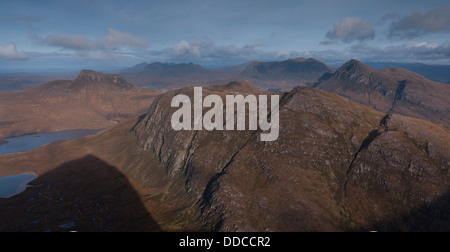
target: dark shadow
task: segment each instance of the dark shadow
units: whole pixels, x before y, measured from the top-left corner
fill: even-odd
[[[34,186],[29,188],[23,193],[12,198],[0,200],[0,231],[54,231],[109,232],[162,231],[158,225],[143,205],[139,196],[127,179],[119,170],[94,156],[87,156],[83,158],[66,163],[55,169],[43,175],[30,184]]]
[[[423,206],[416,210],[414,210],[409,213],[392,220],[373,224],[372,230],[394,232],[450,232],[450,194],[449,192],[432,203]]]
[[[143,121],[148,114],[147,113],[140,116],[139,117],[135,125],[131,128],[130,132],[131,132],[135,131],[136,127],[142,122],[140,121]]]

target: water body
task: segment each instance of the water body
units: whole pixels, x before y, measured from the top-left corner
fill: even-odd
[[[0,177],[0,198],[10,198],[21,193],[26,190],[29,186],[27,185],[32,181],[39,177],[33,174],[23,174],[21,175],[17,175],[5,177]]]
[[[154,86],[140,86],[140,88],[153,89],[158,89]]]
[[[18,153],[37,148],[43,145],[51,143],[57,141],[62,140],[66,140],[80,138],[98,133],[101,130],[71,130],[67,131],[63,131],[51,133],[39,134],[33,134],[16,137],[4,139],[7,143],[0,145],[0,155]]]

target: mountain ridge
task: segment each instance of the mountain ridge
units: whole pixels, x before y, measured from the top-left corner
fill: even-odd
[[[310,86],[323,90],[340,95],[369,106],[386,113],[397,113],[422,119],[431,121],[437,123],[450,124],[450,103],[446,97],[450,97],[450,86],[444,84],[431,81],[420,75],[400,68],[387,68],[381,71],[372,68],[357,60],[351,60],[338,69],[334,74],[328,74],[321,77],[318,82]]]

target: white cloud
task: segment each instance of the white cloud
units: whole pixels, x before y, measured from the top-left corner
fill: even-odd
[[[174,46],[173,51],[175,56],[181,56],[187,54],[194,55],[192,56],[200,57],[200,49],[199,47],[195,45],[191,45],[188,41],[180,41],[179,43]]]
[[[0,45],[0,59],[7,60],[22,60],[27,58],[26,54],[23,52],[18,52],[15,44],[11,43],[13,44],[8,44],[4,46]]]
[[[366,19],[355,17],[348,17],[343,19],[339,22],[335,24],[333,29],[326,34],[326,37],[330,40],[321,43],[326,44],[332,43],[330,41],[334,41],[339,40],[345,43],[350,43],[356,40],[361,41],[374,39],[375,35],[374,29],[371,23]]]

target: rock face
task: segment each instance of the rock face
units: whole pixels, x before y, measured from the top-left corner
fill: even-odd
[[[147,116],[134,130],[141,148],[154,154],[163,166],[171,181],[184,181],[177,186],[186,192],[196,211],[196,218],[189,227],[196,230],[237,231],[323,231],[368,230],[375,228],[379,230],[450,230],[450,223],[445,217],[449,207],[448,194],[450,179],[450,137],[449,130],[433,124],[397,115],[390,116],[367,107],[337,96],[308,88],[301,88],[285,95],[281,101],[280,120],[280,137],[276,142],[259,142],[257,132],[247,131],[237,132],[215,131],[172,131],[170,124],[170,115],[175,111],[169,107],[172,97],[177,94],[193,95],[192,87],[169,92],[156,99]],[[204,90],[204,95],[214,93],[224,96],[222,92]]]
[[[300,85],[307,82],[312,82],[318,80],[323,74],[335,72],[332,68],[317,60],[311,59],[298,58],[279,62],[252,62],[239,76],[244,77],[254,82],[258,85],[267,88],[274,86],[274,82],[288,82],[290,88]]]
[[[92,88],[101,89],[106,89],[110,91],[129,91],[135,87],[120,77],[120,75],[115,74],[107,75],[97,72],[89,70],[82,70],[79,75],[71,84],[67,89],[74,91],[78,91]]]
[[[385,113],[395,113],[430,121],[439,124],[450,124],[450,102],[447,97],[450,97],[450,86],[443,84],[431,81],[415,73],[399,68],[387,68],[381,71],[372,68],[356,60],[352,60],[345,64],[333,74],[325,74],[313,87],[343,96],[363,104],[365,104]]]
[[[106,128],[116,124],[121,121],[130,119],[146,112],[154,99],[159,93],[153,90],[137,88],[126,81],[118,75],[107,75],[93,71],[83,70],[74,81],[54,81],[20,93],[11,93],[0,96],[0,137],[16,136],[33,132],[47,132],[76,129],[95,129]]]
[[[282,95],[280,106],[280,138],[273,142],[259,142],[260,131],[173,131],[171,125],[171,115],[176,109],[169,106],[175,94],[185,94],[193,99],[193,87],[170,91],[156,98],[147,115],[136,123],[132,121],[91,137],[62,143],[56,143],[25,153],[0,157],[0,175],[5,176],[19,172],[34,172],[40,176],[34,187],[11,199],[0,201],[0,223],[9,223],[1,230],[45,230],[72,221],[79,230],[131,230],[134,222],[138,230],[192,231],[450,231],[450,222],[448,218],[450,203],[450,128],[399,115],[389,115],[339,96],[315,89],[304,87]],[[236,82],[226,86],[203,89],[203,95],[216,94],[223,98],[228,94],[245,94],[264,92],[254,88],[253,84]],[[128,209],[117,203],[129,197],[135,202]],[[106,224],[111,219],[113,225],[100,227],[90,220],[92,216]],[[66,206],[76,206],[83,210],[81,216]],[[28,222],[22,220],[25,212],[34,205],[32,215],[26,214]],[[51,201],[38,194],[55,196]],[[56,199],[60,197],[66,198],[62,206]],[[134,216],[144,216],[142,222]],[[135,193],[139,193],[140,201],[136,200]],[[41,219],[38,225],[29,224]],[[149,214],[142,212],[142,204]],[[77,186],[83,197],[79,197]]]

